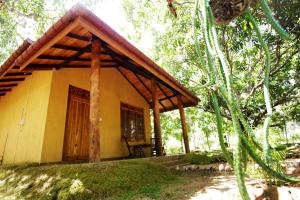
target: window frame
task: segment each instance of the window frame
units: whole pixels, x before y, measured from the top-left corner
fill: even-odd
[[[127,103],[120,102],[120,122],[121,136],[121,140],[123,140],[125,135],[128,141],[133,142],[144,141],[146,140],[145,127],[145,123],[144,108],[133,106]],[[135,131],[136,129],[136,133],[132,134],[131,136],[127,133],[128,134],[124,134],[125,132],[130,132],[132,128],[128,128],[131,126],[134,127]],[[139,133],[137,132],[138,128],[138,120],[140,119],[142,120],[142,124],[140,127],[141,133]],[[130,125],[131,117],[134,118],[134,124]],[[123,114],[126,113],[126,117],[123,121]],[[128,125],[125,128],[124,123]]]

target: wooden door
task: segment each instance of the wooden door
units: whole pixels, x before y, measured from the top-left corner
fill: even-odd
[[[89,91],[84,90],[73,86],[69,86],[68,104],[66,120],[64,141],[63,158],[64,161],[84,160],[88,160],[89,150]]]

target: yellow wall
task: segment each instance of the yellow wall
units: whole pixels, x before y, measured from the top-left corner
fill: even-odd
[[[3,163],[40,162],[44,129],[45,127],[46,117],[52,77],[52,71],[38,71],[27,77],[27,78],[5,96],[0,98],[0,156],[3,156]],[[5,145],[5,154],[3,155]]]
[[[120,110],[120,102],[126,103],[138,107],[144,108],[146,142],[150,143],[151,134],[150,127],[150,115],[149,106],[145,101],[119,72],[115,69],[101,69],[100,82],[100,115],[101,119],[100,124],[100,148],[101,158],[106,158],[123,157],[128,155],[125,143],[121,139]],[[42,155],[42,162],[50,162],[61,161],[62,157],[63,145],[68,97],[68,88],[70,84],[77,87],[87,90],[90,88],[90,69],[61,69],[63,70],[54,71],[49,104],[47,118]]]

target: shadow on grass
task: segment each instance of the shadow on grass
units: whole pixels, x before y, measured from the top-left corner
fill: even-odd
[[[9,199],[15,198],[30,199],[108,199],[132,199],[136,196],[145,196],[151,198],[159,198],[162,186],[166,185],[176,179],[176,175],[162,166],[146,161],[131,160],[133,161],[110,162],[91,164],[59,164],[42,166],[32,165],[7,166],[0,168],[0,199],[5,197]]]

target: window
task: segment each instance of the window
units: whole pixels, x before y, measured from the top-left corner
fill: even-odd
[[[144,110],[141,108],[134,107],[127,104],[121,103],[121,132],[122,136],[125,136],[128,140],[129,141],[143,140],[145,139],[144,128]]]

